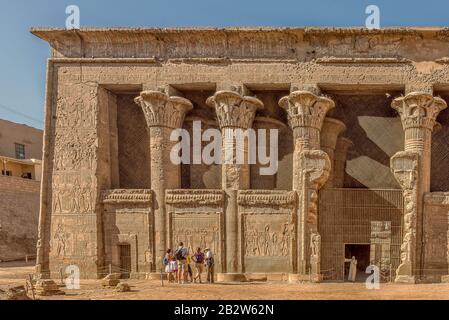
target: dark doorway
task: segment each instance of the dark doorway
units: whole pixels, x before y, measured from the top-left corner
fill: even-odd
[[[356,282],[364,282],[368,275],[365,274],[366,269],[370,264],[370,244],[345,244],[345,260],[350,259],[354,256],[357,261],[357,267]],[[345,262],[344,275],[344,281],[348,281],[349,270],[350,266],[350,262]]]
[[[128,279],[130,278],[131,266],[131,246],[128,244],[121,244],[119,245],[120,263],[120,273],[122,274],[121,278],[124,279]]]

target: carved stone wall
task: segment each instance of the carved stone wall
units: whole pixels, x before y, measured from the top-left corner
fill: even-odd
[[[179,242],[183,242],[192,256],[199,246],[202,250],[209,248],[215,256],[216,272],[223,272],[224,252],[223,242],[224,232],[224,194],[222,190],[183,190],[166,190],[166,196],[167,210],[169,217],[170,248],[176,248]]]
[[[240,262],[244,272],[253,273],[290,273],[294,271],[295,243],[296,238],[295,215],[295,211],[297,203],[296,193],[292,191],[249,190],[238,192],[239,218],[240,252]]]
[[[425,213],[423,230],[424,234],[424,268],[423,272],[424,276],[424,281],[433,282],[439,282],[442,276],[447,276],[449,272],[448,268],[449,264],[449,196],[448,192],[433,192],[425,195],[424,202],[424,209]]]
[[[155,259],[154,254],[154,241],[153,236],[154,230],[154,226],[152,204],[152,194],[151,190],[116,189],[102,192],[102,200],[104,207],[104,214],[103,218],[104,224],[105,250],[105,264],[103,272],[107,273],[111,264],[113,272],[125,273],[120,261],[119,245],[128,244],[131,248],[131,264],[130,277],[144,278],[146,274],[153,270],[161,267],[161,262]]]
[[[341,205],[345,198],[332,198],[317,206],[319,189],[325,181],[333,164],[339,171],[336,176],[337,186],[366,187],[375,190],[346,190],[353,199],[351,203],[366,205],[364,196],[357,198],[360,192],[376,192],[380,188],[397,188],[405,183],[405,235],[402,242],[403,261],[408,260],[410,239],[417,223],[417,244],[424,238],[423,261],[424,270],[444,266],[436,257],[442,252],[443,208],[425,205],[419,217],[415,214],[424,192],[430,191],[430,128],[421,136],[408,118],[437,117],[432,108],[415,108],[416,100],[408,104],[409,113],[384,112],[383,107],[399,96],[417,90],[432,95],[439,105],[444,104],[437,96],[449,91],[449,66],[446,47],[449,32],[445,29],[388,29],[376,30],[354,29],[229,29],[216,30],[148,29],[84,29],[76,34],[69,30],[33,29],[33,33],[48,42],[53,47],[48,65],[44,156],[38,249],[38,270],[39,275],[58,277],[60,268],[71,263],[79,265],[83,277],[97,277],[114,257],[115,244],[129,242],[132,246],[135,270],[155,270],[164,251],[182,237],[191,247],[207,245],[218,250],[219,270],[229,273],[248,272],[307,272],[311,264],[318,273],[340,263],[341,248],[328,247],[330,240],[374,242],[376,260],[380,249],[382,259],[390,240],[390,261],[398,261],[401,243],[396,245],[398,205],[382,200],[367,209],[366,218],[345,217],[348,208]],[[201,117],[217,124],[225,132],[232,127],[251,127],[254,117],[270,118],[292,127],[280,132],[280,167],[276,180],[251,178],[254,168],[230,166],[221,170],[222,178],[212,182],[221,184],[217,190],[171,190],[181,187],[179,166],[171,166],[168,157],[171,144],[169,134],[174,126],[184,127],[184,116]],[[348,129],[344,135],[354,143],[346,158],[335,150],[336,165],[330,162],[320,145],[321,124],[326,115],[341,120]],[[407,192],[414,189],[406,182],[414,173],[400,164],[390,172],[390,157],[403,148],[403,135],[407,138],[405,151],[427,144],[419,177],[425,177],[421,192]],[[125,203],[101,203],[101,191],[121,188],[151,189],[154,196],[151,207],[135,200]],[[208,97],[226,89],[225,99],[205,113],[195,113]],[[325,221],[345,222],[354,238],[341,239],[346,232],[342,225],[329,231],[324,231]],[[444,155],[438,170],[439,186],[444,186],[446,173]],[[206,169],[189,170],[189,180],[204,177]],[[130,100],[143,91],[141,111]],[[189,187],[214,189],[210,184],[189,182]],[[283,199],[295,189],[295,205]],[[344,215],[343,219],[327,218],[327,211]],[[293,241],[288,261],[284,255],[288,241]],[[294,225],[290,240],[284,227],[287,223]],[[400,116],[409,130],[404,134],[400,129]],[[286,110],[277,107],[277,99],[288,95],[281,103]],[[182,104],[186,107],[178,116],[175,108]],[[387,221],[391,221],[391,241],[388,235]],[[217,249],[215,237],[217,227],[220,241]],[[353,172],[362,173],[343,183]],[[148,232],[148,242],[138,240]],[[195,231],[195,237],[187,232],[185,226]],[[333,100],[337,107],[328,113]],[[239,101],[223,101],[232,96]],[[352,232],[360,226],[361,230],[355,236]],[[443,137],[437,141],[442,145],[447,139]],[[134,217],[140,226],[132,226]],[[275,188],[290,190],[278,193]],[[251,107],[264,105],[265,110]],[[157,246],[157,253],[148,253]],[[241,191],[252,187],[259,190]]]
[[[104,161],[109,151],[108,142],[100,144],[103,139],[107,141],[107,128],[108,120],[107,115],[108,93],[97,85],[89,84],[60,84],[57,91],[52,130],[50,156],[51,162],[49,176],[51,180],[51,204],[47,208],[46,214],[51,216],[48,232],[51,236],[49,243],[38,242],[38,246],[44,246],[45,255],[50,257],[50,271],[56,276],[65,265],[75,264],[79,266],[83,276],[97,276],[97,267],[103,264],[101,226],[101,212],[99,208],[99,192],[103,186],[108,184],[109,173],[104,172]],[[48,273],[47,257],[40,267],[42,273]]]

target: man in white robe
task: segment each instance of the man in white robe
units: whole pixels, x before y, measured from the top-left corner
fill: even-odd
[[[357,270],[357,261],[354,255],[352,258],[353,259],[345,259],[345,262],[350,262],[350,266],[349,270],[348,281],[355,282]]]

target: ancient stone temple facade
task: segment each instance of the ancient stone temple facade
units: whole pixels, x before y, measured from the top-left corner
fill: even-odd
[[[33,29],[32,33],[49,43],[52,49],[47,70],[46,116],[43,178],[40,214],[37,272],[41,277],[58,277],[69,264],[78,266],[83,278],[98,278],[113,269],[135,278],[159,276],[165,251],[182,241],[192,250],[209,247],[215,254],[218,280],[237,281],[258,277],[296,281],[341,281],[347,278],[348,260],[355,255],[361,275],[370,264],[379,267],[382,280],[412,283],[448,280],[449,237],[449,112],[446,108],[449,97],[449,30],[445,29],[256,29],[224,29],[85,29],[79,30]],[[240,149],[247,159],[251,148],[248,141],[239,147],[229,139],[235,129],[279,132],[275,149],[270,138],[266,142],[270,152],[277,152],[277,171],[269,176],[260,173],[267,163],[203,162],[199,152],[206,147],[209,129],[217,129],[222,139],[222,148]],[[185,129],[192,146],[191,163],[174,163],[170,155],[178,142],[170,137],[176,129]],[[194,147],[200,138],[199,150]],[[198,121],[202,127],[195,132]]]

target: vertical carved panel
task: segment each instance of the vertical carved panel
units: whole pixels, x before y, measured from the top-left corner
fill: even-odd
[[[167,190],[165,198],[169,219],[169,224],[168,228],[170,241],[169,247],[175,250],[179,242],[183,242],[192,256],[199,246],[203,251],[207,248],[211,249],[215,257],[215,267],[216,272],[222,272],[224,251],[224,240],[223,236],[224,226],[224,194],[222,190],[200,190],[179,189],[175,190]]]
[[[280,272],[289,273],[293,271],[295,258],[294,252],[296,237],[295,219],[296,201],[296,192],[259,190],[239,191],[238,199],[240,228],[239,232],[241,244],[240,249],[240,259],[244,272],[264,272],[268,273],[273,272]]]
[[[397,281],[401,277],[410,277],[415,275],[417,266],[414,264],[416,260],[417,230],[417,223],[418,209],[422,202],[418,200],[418,183],[419,175],[418,177],[419,154],[415,152],[406,151],[404,152],[399,152],[391,158],[391,169],[395,177],[403,189],[404,200],[403,237],[401,248],[401,263],[398,268],[397,273]]]
[[[107,105],[107,96],[100,97],[99,89],[97,85],[78,84],[72,85],[59,85],[54,112],[54,134],[52,138],[53,151],[51,155],[53,161],[51,186],[52,190],[50,244],[49,252],[51,273],[59,274],[59,270],[68,264],[76,264],[80,267],[82,276],[95,276],[100,259],[98,249],[100,245],[97,230],[99,223],[96,216],[98,191],[97,186],[97,179],[99,138],[97,125],[100,117],[100,99],[104,98],[102,102]]]

